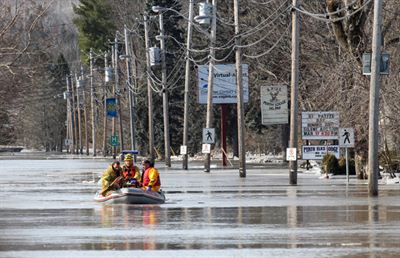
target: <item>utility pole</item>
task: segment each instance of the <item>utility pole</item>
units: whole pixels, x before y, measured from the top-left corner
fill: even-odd
[[[78,124],[79,142],[79,149],[78,153],[81,154],[83,154],[83,145],[82,140],[83,142],[82,135],[82,126],[81,103],[81,98],[80,93],[81,89],[77,86],[79,86],[78,81],[78,76],[76,72],[75,75],[75,79],[77,88],[76,92],[77,98],[77,102],[78,120]]]
[[[95,101],[95,95],[93,81],[93,51],[91,47],[90,50],[89,56],[90,60],[90,78],[91,98],[91,112],[92,132],[92,142],[93,152],[93,156],[96,156],[96,120]]]
[[[212,3],[213,8],[212,9],[212,21],[210,37],[210,52],[209,57],[210,55],[209,65],[208,84],[207,88],[208,92],[207,99],[207,103],[206,124],[206,128],[211,128],[212,124],[213,114],[213,83],[214,75],[215,51],[214,47],[216,39],[216,18],[217,4],[217,0],[213,0]],[[205,172],[210,172],[210,153],[206,153],[204,171]]]
[[[118,61],[118,39],[117,34],[116,32],[115,40],[114,44],[115,44],[114,50],[115,52],[114,56],[115,66],[115,82],[116,98],[118,109],[118,113],[119,131],[119,135],[120,149],[121,153],[124,148],[123,132],[122,121],[121,103],[120,98],[119,80]]]
[[[290,132],[289,147],[297,150],[298,144],[298,131],[297,133],[298,125],[298,96],[299,74],[299,32],[300,34],[299,25],[298,12],[294,7],[292,10],[292,38],[291,69],[291,96],[290,119]],[[291,185],[297,185],[297,160],[295,161],[289,161],[289,181]],[[300,0],[293,0],[292,6],[298,8]]]
[[[78,120],[76,107],[77,107],[75,99],[76,92],[74,84],[73,76],[72,73],[69,77],[70,79],[72,94],[71,99],[72,97],[72,116],[73,136],[73,143],[74,147],[73,152],[74,154],[78,154],[79,153],[78,138]]]
[[[131,61],[133,57],[133,55],[131,52],[130,44],[130,39],[127,27],[124,25],[125,50],[125,55],[127,74],[127,80],[128,92],[129,100],[130,128],[130,133],[131,149],[136,150],[135,124],[136,117],[135,114],[135,101],[131,87],[135,88],[137,86],[133,84],[132,83]],[[134,160],[136,163],[136,155],[134,155]]]
[[[164,135],[165,159],[165,163],[167,167],[171,167],[170,147],[169,124],[169,103],[168,96],[167,77],[166,64],[165,49],[165,45],[163,17],[163,13],[161,11],[159,15],[160,37],[161,59],[162,65],[161,70],[162,68],[162,85],[163,105],[164,127]]]
[[[378,156],[379,116],[379,109],[380,87],[380,71],[381,49],[381,24],[382,0],[374,0],[374,8],[373,31],[372,45],[371,66],[370,91],[369,110],[369,145],[368,164],[369,174],[368,178],[369,192],[369,197],[378,196],[378,185],[379,163]]]
[[[116,47],[115,44],[111,46],[112,50],[111,61],[113,69],[114,77],[116,77],[116,76],[117,71],[115,63],[116,64],[115,58],[116,60],[115,53],[116,53],[115,48]],[[112,137],[114,137],[116,132],[116,118],[114,117],[112,117],[112,134],[111,132]],[[112,90],[112,94],[114,98],[118,101],[116,98],[116,83],[115,81]],[[113,159],[117,158],[116,157],[117,148],[116,146],[112,146],[113,151]],[[122,115],[118,113],[118,116]],[[119,113],[119,110],[118,111]]]
[[[105,75],[103,92],[104,102],[104,112],[103,131],[103,156],[105,157],[107,154],[107,112],[107,78],[106,80],[108,64],[107,62],[108,56],[107,51],[104,55],[104,60],[105,64],[104,69]]]
[[[146,60],[147,82],[148,104],[148,119],[149,147],[148,145],[150,158],[151,158],[153,162],[155,158],[154,151],[154,139],[153,118],[153,107],[152,92],[150,76],[150,67],[149,44],[148,27],[147,14],[144,14],[144,22],[145,38]]]
[[[89,147],[88,128],[88,123],[87,114],[86,99],[86,95],[85,90],[86,82],[83,70],[83,68],[81,65],[81,75],[80,82],[82,90],[82,98],[84,115],[85,131],[85,135],[86,151],[86,155],[89,155]]]
[[[239,11],[239,0],[234,0],[234,13],[235,29],[236,61],[236,72],[237,94],[237,108],[238,130],[239,157],[239,173],[240,177],[246,177],[245,151],[244,134],[245,136],[244,129],[244,114],[243,91],[242,68],[242,51],[240,45],[241,40],[240,39]]]
[[[69,149],[68,147],[70,153],[74,153],[74,140],[73,121],[73,115],[72,98],[72,92],[70,82],[70,76],[66,75],[67,93],[67,121],[68,121],[67,125],[67,129],[68,135],[67,139],[70,140],[72,139],[72,144],[69,145]]]
[[[190,52],[192,40],[192,28],[193,18],[194,0],[189,0],[189,11],[187,35],[186,54],[185,78],[184,97],[184,109],[183,142],[183,146],[186,146],[186,151],[188,144],[188,120],[189,98],[190,75]],[[183,169],[188,170],[188,156],[187,151],[183,156]]]

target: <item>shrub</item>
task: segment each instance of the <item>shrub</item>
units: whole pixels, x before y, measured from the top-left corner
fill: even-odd
[[[339,169],[339,165],[338,160],[335,156],[335,155],[328,153],[329,154],[325,154],[322,160],[322,165],[325,173],[339,174],[338,173]]]
[[[341,157],[338,162],[339,169],[337,174],[345,175],[346,173],[346,159],[343,157]],[[355,163],[354,159],[350,159],[349,162],[348,167],[349,165],[349,175],[355,175]]]

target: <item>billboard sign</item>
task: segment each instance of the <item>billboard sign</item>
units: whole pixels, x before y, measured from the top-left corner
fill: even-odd
[[[328,140],[332,139],[337,140],[339,136],[339,112],[302,112],[302,140]]]
[[[277,86],[261,86],[260,90],[261,100],[261,107],[262,123],[263,125],[282,124],[288,124],[288,103],[287,90],[287,86],[283,85]]]
[[[213,91],[213,104],[232,104],[237,103],[236,71],[235,64],[221,64],[214,66]],[[200,104],[207,104],[208,86],[208,79],[209,65],[199,65],[198,68],[198,99]],[[243,96],[243,100],[246,104],[249,98],[248,77],[248,65],[243,63],[242,68],[242,74]]]
[[[303,146],[302,147],[302,159],[305,160],[322,160],[324,155],[328,153],[334,154],[336,158],[340,159],[339,146],[337,145],[329,145],[331,146],[323,145],[305,145]]]

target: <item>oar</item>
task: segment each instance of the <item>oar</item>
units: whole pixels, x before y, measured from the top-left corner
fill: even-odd
[[[115,184],[122,180],[123,178],[124,177],[120,176],[118,177],[104,190],[100,193],[103,197],[104,196],[104,192],[105,193],[110,190],[111,190],[111,189],[114,185]]]

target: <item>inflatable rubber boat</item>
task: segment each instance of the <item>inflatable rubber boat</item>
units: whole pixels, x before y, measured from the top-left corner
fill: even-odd
[[[140,188],[122,188],[115,191],[111,191],[111,193],[106,196],[102,196],[99,190],[93,199],[97,202],[109,203],[126,204],[161,204],[165,203],[165,196],[162,191],[158,192],[145,191]]]

